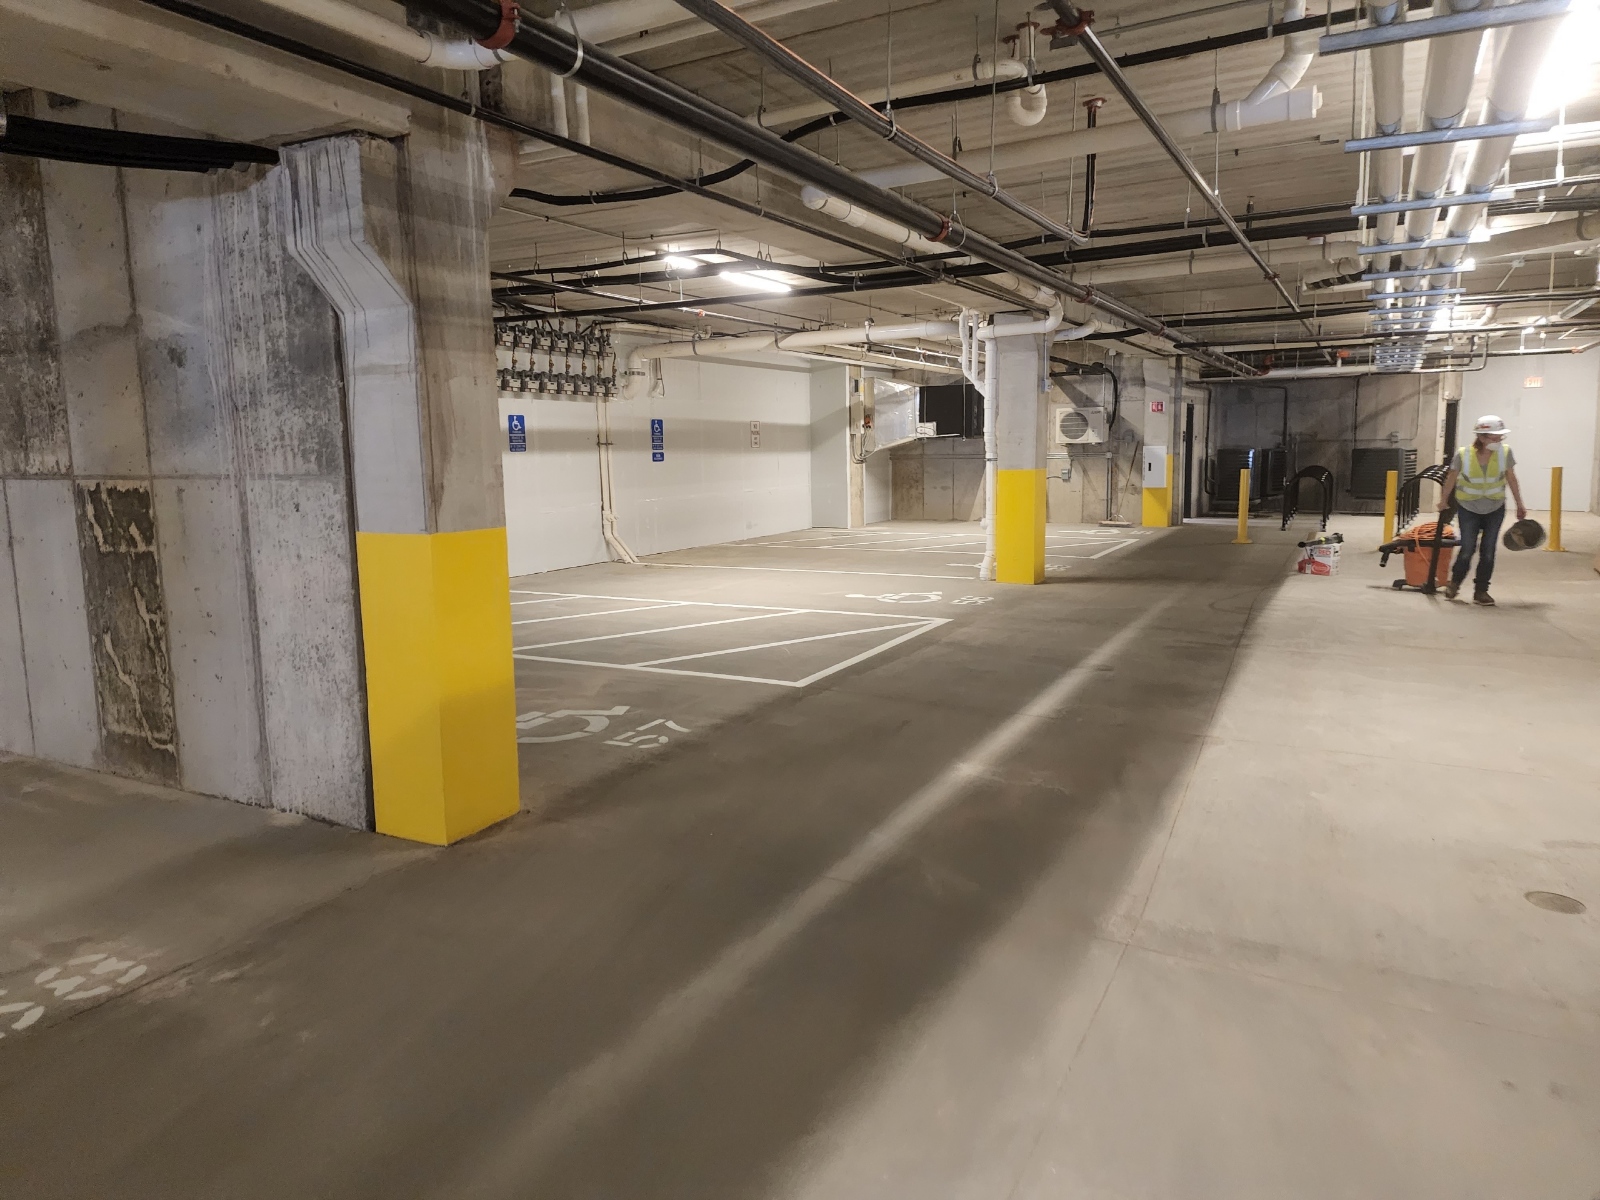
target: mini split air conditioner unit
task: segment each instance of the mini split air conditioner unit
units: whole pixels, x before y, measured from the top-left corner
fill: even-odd
[[[1105,442],[1107,422],[1104,408],[1066,403],[1051,405],[1052,442],[1057,446],[1101,444]]]

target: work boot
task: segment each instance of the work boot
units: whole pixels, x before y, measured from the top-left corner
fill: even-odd
[[[1475,591],[1473,598],[1473,603],[1478,605],[1487,606],[1494,606],[1496,603],[1486,588],[1480,588]]]
[[[1447,600],[1454,600],[1457,596],[1461,586],[1460,581],[1452,579],[1446,586],[1444,590],[1444,595]]]

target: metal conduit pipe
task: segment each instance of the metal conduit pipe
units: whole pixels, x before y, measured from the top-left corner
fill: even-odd
[[[1093,16],[1062,0],[1050,0],[1051,5],[1079,43],[1173,161],[1202,195],[1209,207],[1260,269],[1264,279],[1272,285],[1292,311],[1298,314],[1300,307],[1279,276],[1266,261],[1186,154],[1178,145],[1133,86],[1108,50],[1089,26]]]
[[[1001,189],[992,176],[980,176],[899,127],[893,116],[878,111],[778,41],[715,0],[675,0],[680,6],[706,21],[769,64],[804,86],[848,117],[963,186],[985,196],[1053,236],[1081,246],[1088,240],[1084,235],[1052,219]]]
[[[898,81],[895,86],[896,100],[902,102],[908,98],[947,89],[980,84],[992,80],[1021,80],[1028,75],[1027,64],[1017,59],[1003,59],[993,64],[975,58],[971,64],[955,70]],[[769,128],[789,126],[837,111],[833,105],[823,99],[779,108],[759,110],[750,118]],[[1037,124],[1046,113],[1044,84],[1005,93],[1008,117],[1014,124],[1026,126]],[[857,93],[862,100],[873,105],[885,103],[889,98],[887,88],[874,88]],[[1023,98],[1036,91],[1039,98],[1033,102],[1037,109],[1027,107]]]
[[[408,58],[425,66],[456,70],[479,71],[496,66],[512,57],[503,51],[485,46],[482,41],[452,41],[405,27],[343,0],[260,0],[270,8],[314,23],[374,47]]]
[[[604,51],[583,44],[551,22],[524,15],[520,29],[508,49],[519,56],[576,76],[579,82],[627,104],[673,122],[766,165],[793,179],[860,202],[878,215],[897,220],[928,236],[946,236],[950,222],[929,208],[872,185],[816,153],[781,138],[675,84]],[[1138,330],[1166,340],[1185,353],[1227,374],[1254,375],[1256,368],[1173,333],[1163,323],[1114,298],[1085,287],[982,234],[967,229],[962,247],[974,258],[1105,312]],[[416,0],[418,7],[474,31],[498,26],[500,9],[494,0]]]
[[[1173,136],[1186,139],[1210,136],[1213,131],[1230,132],[1271,124],[1313,119],[1320,109],[1321,93],[1313,86],[1280,93],[1256,103],[1238,100],[1192,108],[1160,116],[1159,121]],[[1141,121],[1121,121],[1105,125],[1098,124],[1074,131],[1018,141],[995,147],[992,156],[996,173],[1059,163],[1071,158],[1107,153],[1147,145],[1150,134]],[[935,181],[941,174],[920,162],[864,170],[861,177],[888,189]],[[958,155],[956,162],[987,168],[991,155],[988,147]]]

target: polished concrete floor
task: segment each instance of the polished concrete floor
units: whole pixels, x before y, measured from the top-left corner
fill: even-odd
[[[439,852],[20,760],[0,764],[0,1196],[30,1197],[997,1198],[1593,1198],[1600,1189],[1600,787],[1600,521],[1572,519],[1567,554],[1502,555],[1495,611],[1394,591],[1375,557],[1376,521],[1345,518],[1346,554],[1334,579],[1293,575],[1294,536],[1262,523],[1246,548],[1220,523],[1136,536],[1053,530],[1049,582],[1033,589],[972,582],[969,527],[893,525],[853,536],[816,531],[514,581],[525,815],[471,842]]]

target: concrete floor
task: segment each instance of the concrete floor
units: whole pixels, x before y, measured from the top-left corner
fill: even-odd
[[[1591,568],[1600,521],[1571,519],[1567,555],[1503,555],[1494,612],[1393,591],[1375,559],[1376,521],[1345,518],[1344,571],[1332,580],[1291,575],[1294,536],[1262,523],[1244,548],[1219,524],[1148,535],[1098,558],[1103,535],[1058,530],[1051,581],[1031,590],[981,584],[926,541],[972,531],[895,525],[875,547],[821,532],[517,580],[519,610],[564,618],[517,628],[524,737],[523,760],[528,815],[443,853],[24,762],[0,762],[0,1006],[28,1003],[0,1020],[0,1195],[33,1197],[1090,1198],[1593,1198],[1600,1183],[1600,579]],[[1530,904],[1525,892],[1556,892],[1591,905],[1575,916]]]

